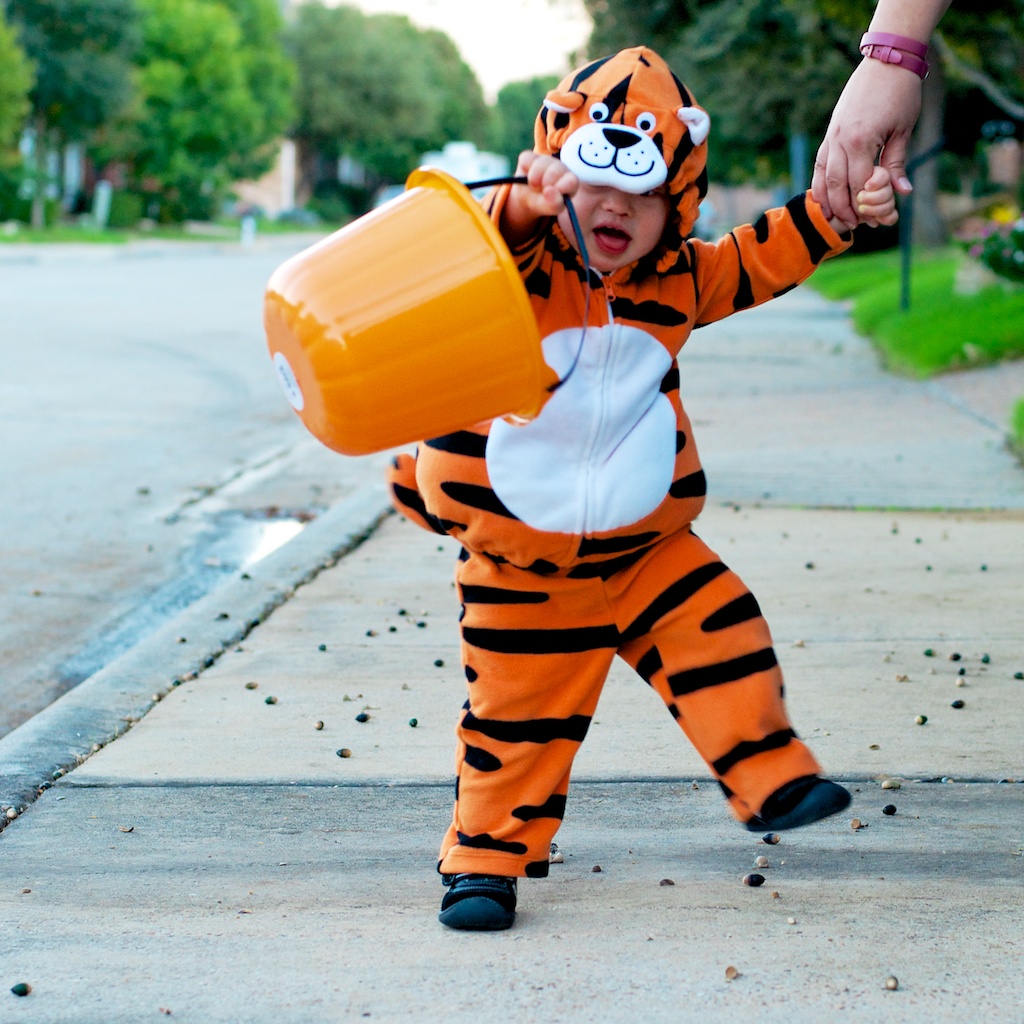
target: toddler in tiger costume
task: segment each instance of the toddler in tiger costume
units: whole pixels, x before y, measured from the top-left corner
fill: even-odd
[[[517,261],[537,319],[553,387],[540,416],[522,426],[501,419],[421,443],[416,456],[400,455],[389,474],[394,503],[407,518],[463,543],[457,578],[462,607],[462,655],[469,694],[457,730],[457,783],[453,822],[442,844],[439,869],[447,886],[439,920],[454,929],[505,929],[514,922],[517,878],[547,876],[550,845],[564,815],[572,761],[590,725],[613,656],[619,655],[655,690],[711,769],[737,818],[751,830],[794,828],[836,813],[850,802],[847,790],[821,777],[818,762],[792,729],[783,703],[783,683],[767,625],[751,592],[690,529],[705,502],[705,480],[681,396],[677,357],[691,330],[780,295],[808,277],[819,262],[849,246],[807,193],[712,244],[689,237],[705,192],[708,116],[658,55],[640,46],[585,65],[548,94],[536,122],[535,150],[521,155],[516,173],[529,180],[492,191],[487,206]],[[866,223],[891,223],[896,211],[887,173],[878,167],[859,199]],[[572,196],[593,271],[588,280],[563,197]]]

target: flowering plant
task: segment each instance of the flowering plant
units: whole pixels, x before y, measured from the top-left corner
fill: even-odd
[[[986,225],[982,235],[971,242],[968,249],[969,255],[977,259],[997,275],[1016,282],[1024,282],[1024,216],[1015,216],[1006,208],[999,208]]]

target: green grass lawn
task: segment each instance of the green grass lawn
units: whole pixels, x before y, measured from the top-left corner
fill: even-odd
[[[808,283],[828,298],[852,300],[852,317],[857,330],[872,339],[888,369],[904,374],[923,378],[942,371],[988,364],[1005,359],[1024,357],[1024,287],[1005,288],[998,284],[986,287],[972,295],[955,295],[953,287],[957,269],[966,256],[955,250],[915,253],[911,273],[910,310],[900,310],[901,279],[899,250],[863,255],[846,255],[827,262]]]
[[[148,229],[103,229],[85,225],[61,224],[41,229],[34,229],[25,224],[18,224],[16,230],[9,232],[0,231],[0,244],[55,243],[124,244],[133,241],[150,239],[173,240],[228,240],[240,238],[241,228],[239,221],[224,221],[212,222],[208,230],[190,229],[183,225],[161,225]],[[259,221],[256,235],[308,232],[323,234],[335,229],[335,225],[306,226],[287,222]]]

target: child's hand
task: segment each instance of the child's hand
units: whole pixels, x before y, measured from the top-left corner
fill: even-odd
[[[500,229],[507,243],[513,247],[527,241],[537,229],[538,222],[549,217],[557,217],[565,207],[564,197],[574,195],[579,187],[579,180],[560,160],[550,155],[543,155],[526,150],[518,157],[516,177],[525,176],[528,183],[513,185],[502,213]]]
[[[558,216],[564,207],[564,197],[574,195],[579,187],[579,179],[557,157],[525,151],[520,154],[517,164],[516,176],[526,176],[528,180],[526,186],[515,186],[522,193],[528,191],[533,194],[519,196],[537,217]]]
[[[895,195],[889,170],[880,165],[874,167],[871,175],[860,192],[855,197],[855,210],[859,218],[859,223],[873,227],[896,224],[898,217],[895,201]],[[840,232],[847,230],[846,226],[833,217],[831,221],[833,227]]]

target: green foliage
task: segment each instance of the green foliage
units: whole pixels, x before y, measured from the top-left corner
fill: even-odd
[[[7,0],[7,17],[19,29],[21,45],[35,66],[35,81],[30,94],[34,120],[47,132],[54,131],[65,140],[83,140],[97,127],[115,118],[130,105],[133,91],[132,60],[140,45],[139,14],[134,0]]]
[[[546,93],[557,85],[560,79],[556,76],[543,76],[507,84],[498,92],[491,122],[491,133],[487,144],[492,151],[505,155],[513,168],[521,150],[532,148],[534,140],[534,123]]]
[[[870,337],[889,368],[908,375],[924,377],[947,370],[996,362],[1002,359],[1024,357],[1024,289],[1009,289],[998,286],[985,288],[974,294],[955,294],[954,281],[961,257],[945,250],[934,253],[915,253],[911,276],[911,302],[909,311],[900,310],[900,253],[896,251],[860,256],[844,256],[827,262],[810,280],[810,285],[830,298],[851,298],[854,324],[860,332]]]
[[[144,197],[138,193],[121,190],[116,190],[112,194],[107,226],[113,230],[134,228],[143,217],[145,204]]]
[[[138,0],[143,12],[144,46],[138,69],[140,103],[133,121],[106,154],[127,161],[135,189],[148,194],[158,220],[167,223],[187,219],[207,219],[213,215],[231,180],[268,170],[273,158],[272,145],[291,117],[292,73],[274,34],[281,27],[270,0],[230,0],[229,5],[215,0]]]
[[[996,274],[1011,281],[1024,282],[1024,217],[1008,224],[991,224],[989,232],[971,248],[971,254]]]
[[[300,5],[288,41],[299,70],[298,113],[296,132],[308,163],[314,155],[331,162],[344,154],[355,159],[378,181],[402,181],[424,152],[442,148],[445,142],[460,139],[484,141],[487,112],[478,82],[444,35],[418,30],[406,17],[395,15],[366,16],[354,8],[343,6],[329,8],[313,1]]]
[[[1020,398],[1016,403],[1013,409],[1011,421],[1011,434],[1014,445],[1019,455],[1024,456],[1024,398]]]
[[[30,109],[29,92],[34,83],[34,74],[32,66],[18,43],[16,31],[6,23],[0,6],[0,159],[22,128]]]

